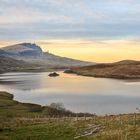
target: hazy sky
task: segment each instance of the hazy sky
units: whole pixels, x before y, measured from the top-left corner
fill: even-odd
[[[0,46],[3,46],[20,42],[35,42],[41,46],[44,50],[48,50],[56,54],[65,56],[72,57],[84,60],[101,61],[115,61],[123,59],[140,59],[140,0],[74,0],[0,0]]]

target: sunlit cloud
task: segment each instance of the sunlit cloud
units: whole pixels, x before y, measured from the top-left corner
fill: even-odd
[[[0,0],[0,47],[16,43],[27,42],[34,42],[40,45],[44,51],[50,50],[49,51],[56,54],[80,59],[103,61],[113,61],[128,58],[136,59],[140,59],[139,55],[140,49],[140,17],[139,19],[140,11],[140,0],[101,0],[103,1],[95,0],[30,0]],[[72,50],[78,48],[75,52]]]

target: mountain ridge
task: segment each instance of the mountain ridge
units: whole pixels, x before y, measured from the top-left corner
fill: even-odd
[[[3,53],[4,56],[11,57],[18,60],[23,60],[32,63],[40,64],[45,65],[60,66],[82,66],[91,64],[91,62],[83,61],[78,60],[70,58],[58,56],[47,52],[43,52],[40,46],[36,45],[37,44],[27,43],[22,43],[13,45],[5,47],[4,46],[1,50],[3,51],[0,53],[0,55]]]

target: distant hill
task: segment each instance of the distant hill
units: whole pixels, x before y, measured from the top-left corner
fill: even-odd
[[[42,56],[42,52],[43,53],[40,47],[35,44],[27,43],[23,43],[19,44],[8,46],[1,49],[10,55],[10,56],[19,57],[38,57]]]
[[[72,66],[82,66],[92,64],[91,62],[82,61],[68,58],[64,57],[57,56],[53,54],[47,52],[43,52],[41,48],[38,45],[29,43],[20,43],[22,44],[18,44],[5,47],[0,50],[0,56],[12,57],[12,58],[20,60],[23,60],[31,63],[43,65],[47,66],[47,65],[56,67]]]
[[[81,75],[87,76],[100,77],[110,78],[125,79],[136,79],[140,78],[140,61],[128,60],[124,60],[122,61],[121,61],[113,63],[105,63],[93,65],[81,67],[74,67],[70,69],[72,70],[67,72],[69,73],[75,73]]]
[[[0,56],[0,73],[6,72],[19,71],[23,71],[38,70],[36,69],[40,66],[33,64],[32,64],[25,62],[22,60],[18,60],[11,58],[3,56]]]

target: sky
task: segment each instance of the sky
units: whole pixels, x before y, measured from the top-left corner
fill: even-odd
[[[140,0],[75,0],[0,0],[0,48],[5,46],[23,42],[34,42],[41,46],[44,51],[48,51],[55,54],[68,57],[84,60],[100,62],[107,62],[118,61],[124,59],[129,59],[140,60]]]

